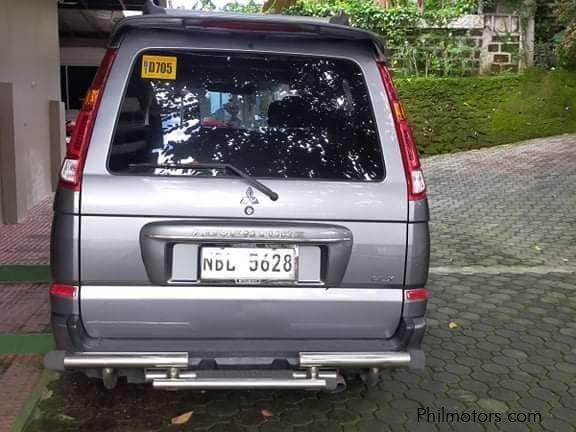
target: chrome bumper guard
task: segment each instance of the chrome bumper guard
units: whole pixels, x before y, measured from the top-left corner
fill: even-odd
[[[63,365],[65,369],[102,368],[106,374],[111,374],[115,369],[128,368],[143,368],[146,382],[151,382],[154,388],[167,389],[238,389],[259,388],[327,390],[333,390],[346,383],[336,369],[343,368],[364,368],[377,369],[385,367],[409,367],[413,359],[413,352],[299,352],[299,365],[303,370],[253,370],[249,371],[239,370],[189,370],[189,354],[185,352],[157,352],[151,353],[131,352],[93,352],[73,353],[53,352],[63,356]]]
[[[304,352],[299,354],[300,366],[305,367],[336,367],[375,368],[395,366],[408,366],[411,361],[411,354],[408,352],[372,352],[368,353],[360,352]]]
[[[154,367],[159,368],[163,367],[188,368],[188,353],[182,352],[151,353],[129,352],[88,352],[86,353],[73,353],[64,355],[64,367],[68,369],[85,368],[145,368]]]

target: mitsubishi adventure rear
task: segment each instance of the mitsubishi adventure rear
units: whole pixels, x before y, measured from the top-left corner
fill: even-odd
[[[171,11],[152,7],[154,13],[126,19],[116,27],[107,52],[77,120],[63,165],[55,206],[52,240],[52,322],[57,348],[45,357],[45,366],[58,370],[80,370],[113,388],[119,377],[167,389],[247,388],[298,388],[333,390],[345,388],[345,372],[362,373],[373,382],[385,367],[424,367],[421,341],[425,328],[426,284],[429,258],[428,213],[424,182],[413,136],[382,58],[381,41],[371,33],[315,19]]]

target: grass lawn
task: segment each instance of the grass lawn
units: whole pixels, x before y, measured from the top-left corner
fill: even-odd
[[[522,75],[506,75],[457,78],[416,78],[395,80],[412,124],[421,154],[428,155],[468,150],[566,133],[576,133],[576,71],[547,71],[536,69],[530,69]]]

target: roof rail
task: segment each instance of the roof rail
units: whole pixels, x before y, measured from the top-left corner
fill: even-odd
[[[166,14],[166,9],[165,11],[166,4],[165,0],[158,0],[159,4],[156,4],[155,0],[146,0],[143,6],[143,15],[151,15]]]

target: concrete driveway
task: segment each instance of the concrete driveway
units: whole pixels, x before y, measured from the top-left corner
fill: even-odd
[[[286,391],[179,393],[158,392],[144,386],[122,387],[111,393],[82,377],[69,375],[50,384],[50,397],[42,402],[28,431],[147,431],[172,430],[253,431],[335,431],[532,430],[573,431],[576,424],[576,136],[565,136],[471,152],[427,158],[425,164],[432,210],[432,267],[429,285],[432,295],[429,313],[429,330],[424,344],[429,364],[425,371],[388,370],[377,388],[368,388],[359,382],[351,384],[347,393],[331,394]],[[170,417],[193,410],[189,423],[179,427],[169,426]],[[455,412],[461,422],[447,420]]]

